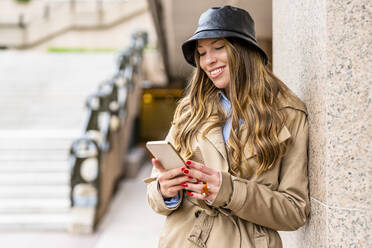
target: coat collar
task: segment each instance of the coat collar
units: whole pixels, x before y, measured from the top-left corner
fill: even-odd
[[[208,142],[221,154],[226,161],[228,161],[228,157],[225,143],[222,132],[222,127],[215,127],[210,130],[210,131],[206,133],[205,137]],[[281,143],[285,141],[291,137],[291,133],[286,125],[284,125],[282,129],[280,131],[278,135],[279,141]],[[257,152],[254,147],[245,146],[244,153],[244,154],[247,159],[252,157],[256,155]],[[247,130],[243,127],[242,134],[242,135],[246,135]],[[202,130],[205,130],[205,127],[201,129]]]
[[[225,143],[222,132],[222,127],[215,127],[208,131],[205,136],[208,141],[223,157],[228,162],[228,158]],[[279,91],[278,98],[280,109],[287,108],[291,108],[299,110],[307,114],[306,106],[302,102],[298,97],[294,95],[294,98],[291,100],[284,98],[282,94]],[[278,134],[279,142],[281,143],[285,141],[291,137],[291,133],[285,124]],[[247,159],[256,156],[257,152],[254,147],[245,146],[244,154]],[[243,128],[242,135],[246,135],[246,129]],[[213,112],[217,114],[217,108],[215,107]],[[202,133],[206,126],[205,126],[200,129]]]
[[[205,137],[209,142],[223,157],[228,162],[226,149],[225,143],[222,132],[222,127],[214,127],[207,133]]]
[[[304,103],[291,91],[289,91],[289,94],[293,96],[291,97],[284,97],[282,93],[280,91],[277,96],[279,104],[279,109],[281,110],[285,108],[290,108],[304,112],[307,116],[307,109]]]

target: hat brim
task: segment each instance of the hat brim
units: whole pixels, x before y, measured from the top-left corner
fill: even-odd
[[[259,46],[255,40],[251,38],[236,32],[223,30],[205,30],[199,32],[195,34],[187,40],[182,44],[182,50],[185,58],[188,63],[193,66],[196,67],[196,65],[194,59],[194,53],[196,45],[196,41],[200,39],[215,38],[237,38],[254,47],[259,51],[262,57],[265,64],[267,64],[268,60],[268,56],[267,55]]]

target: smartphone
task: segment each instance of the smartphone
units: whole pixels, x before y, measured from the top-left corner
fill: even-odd
[[[169,141],[162,140],[164,141],[150,141],[146,143],[146,147],[151,154],[162,163],[163,167],[167,170],[180,167],[186,166],[183,160]]]

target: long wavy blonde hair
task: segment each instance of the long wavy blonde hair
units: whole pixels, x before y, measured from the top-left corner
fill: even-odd
[[[287,86],[278,79],[263,62],[257,49],[249,47],[234,39],[224,39],[230,71],[230,80],[228,97],[231,103],[231,132],[227,142],[227,146],[230,168],[230,172],[238,176],[245,176],[253,170],[244,162],[247,158],[243,155],[246,148],[256,152],[256,160],[259,166],[256,171],[258,175],[272,168],[285,152],[287,144],[279,142],[278,136],[285,120],[284,114],[280,111],[277,96],[279,92],[285,97],[292,97]],[[199,62],[199,54],[195,49],[194,58],[197,65],[192,78],[187,87],[185,97],[180,100],[173,119],[175,147],[185,159],[190,159],[194,154],[191,146],[199,131],[205,125],[203,136],[214,127],[223,126],[228,117],[224,112],[220,103],[219,89],[212,82],[201,68]],[[246,129],[245,136],[242,135],[242,130]]]

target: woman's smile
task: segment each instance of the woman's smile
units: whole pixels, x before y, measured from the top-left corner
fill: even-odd
[[[213,69],[208,72],[210,72],[210,76],[212,79],[216,79],[217,78],[224,72],[225,66],[221,66],[223,67],[220,67]]]

